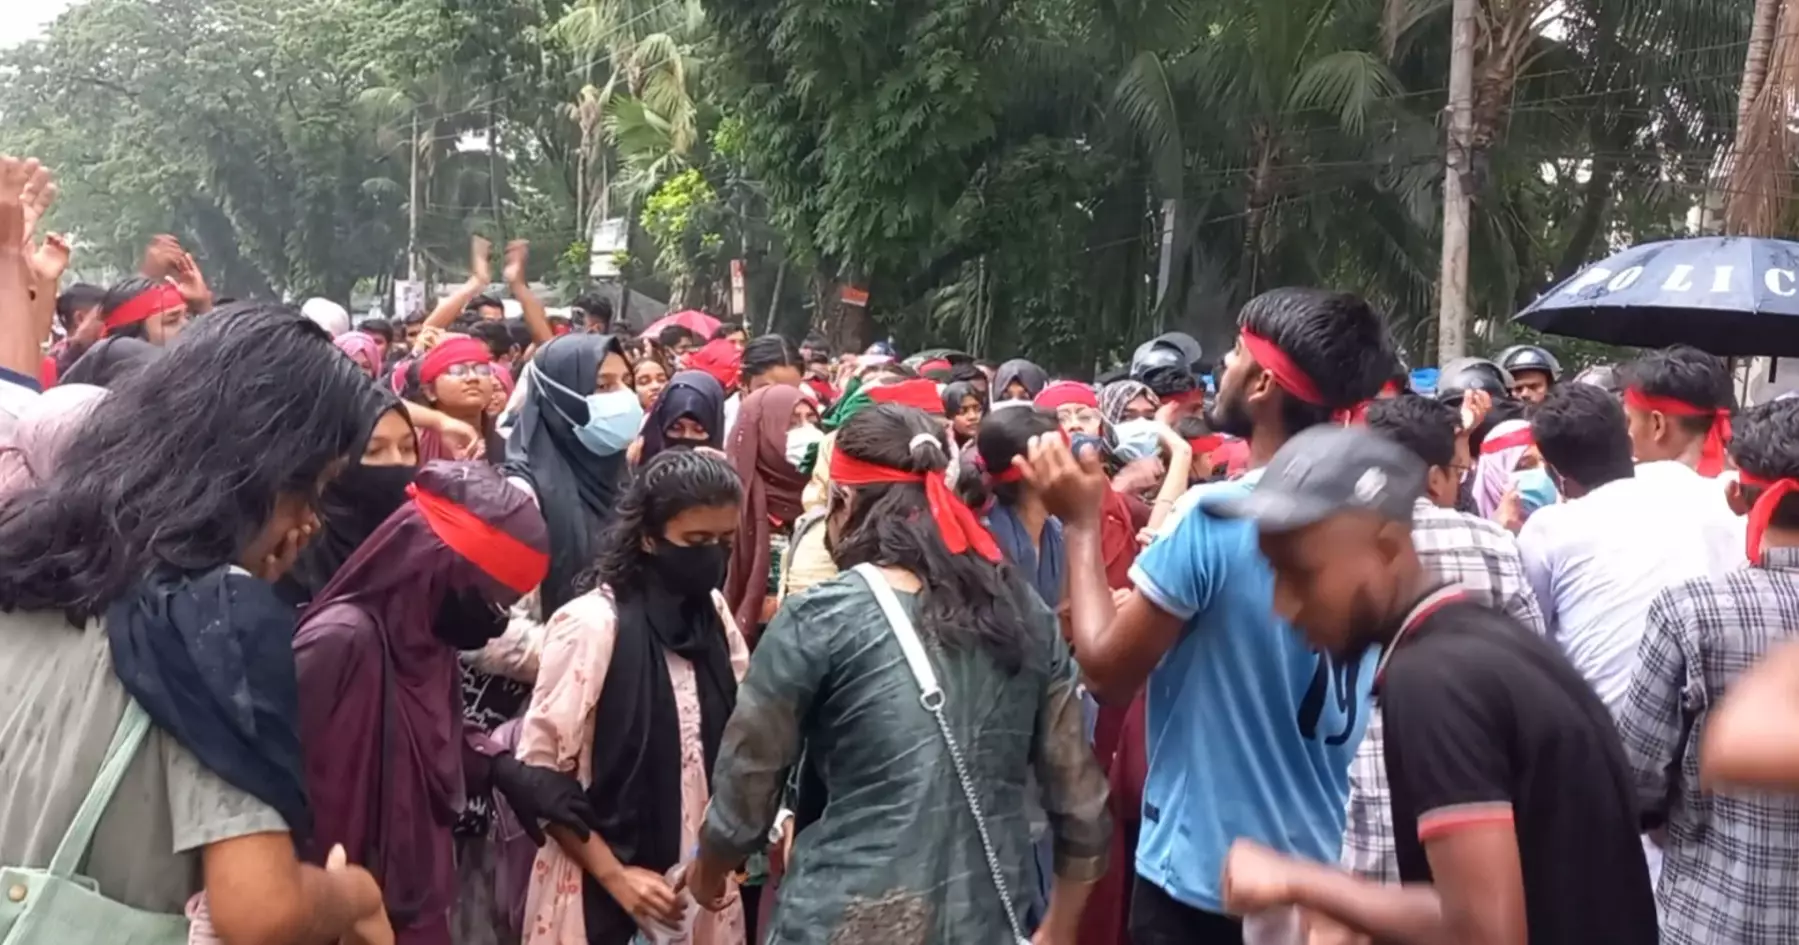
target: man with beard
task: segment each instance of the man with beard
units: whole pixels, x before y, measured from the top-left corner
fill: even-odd
[[[1636,837],[1637,819],[1628,766],[1608,709],[1553,644],[1538,633],[1430,573],[1414,542],[1414,504],[1425,488],[1426,466],[1402,447],[1370,431],[1319,428],[1303,432],[1280,449],[1255,492],[1206,501],[1203,515],[1256,522],[1260,547],[1273,569],[1276,607],[1314,646],[1349,661],[1378,648],[1383,654],[1374,671],[1391,789],[1400,885],[1373,883],[1275,851],[1250,837],[1233,843],[1222,880],[1224,905],[1240,915],[1297,905],[1383,942],[1451,942],[1472,945],[1650,945],[1658,940],[1656,908]]]
[[[1126,705],[1146,683],[1148,766],[1132,903],[1132,940],[1139,945],[1241,943],[1243,928],[1228,915],[1218,880],[1231,839],[1245,836],[1291,854],[1323,862],[1336,861],[1344,829],[1349,766],[1367,721],[1372,661],[1330,659],[1311,650],[1273,611],[1273,574],[1257,547],[1254,526],[1193,511],[1161,535],[1138,559],[1130,573],[1136,590],[1115,607],[1104,573],[1100,520],[1106,481],[1095,456],[1076,461],[1059,437],[1040,437],[1033,445],[1029,477],[1063,525],[1072,638],[1090,688],[1104,703]],[[1225,360],[1208,418],[1212,429],[1248,439],[1251,470],[1237,480],[1195,486],[1188,498],[1249,495],[1271,455],[1292,436],[1310,427],[1343,420],[1380,390],[1396,361],[1381,318],[1355,296],[1313,289],[1280,289],[1252,299],[1239,314],[1240,338]]]

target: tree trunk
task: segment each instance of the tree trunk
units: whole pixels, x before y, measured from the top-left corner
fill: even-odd
[[[1781,38],[1783,6],[1789,19],[1799,17],[1794,0],[1756,0],[1742,81],[1739,88],[1738,121],[1733,145],[1725,165],[1725,198],[1724,233],[1743,235],[1772,235],[1779,225],[1791,187],[1788,153],[1791,87],[1795,79],[1790,62],[1792,37]]]
[[[1742,81],[1739,88],[1737,139],[1737,150],[1742,150],[1744,131],[1753,124],[1751,119],[1754,103],[1767,81],[1782,0],[1756,0]]]

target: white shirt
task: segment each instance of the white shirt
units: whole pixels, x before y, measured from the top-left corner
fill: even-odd
[[[1650,602],[1664,587],[1694,578],[1721,575],[1745,565],[1743,522],[1729,509],[1720,480],[1704,478],[1680,462],[1664,461],[1639,464],[1634,477],[1611,482],[1582,497],[1538,509],[1519,534],[1519,547],[1527,577],[1544,611],[1548,633],[1614,714],[1621,707],[1637,658]]]

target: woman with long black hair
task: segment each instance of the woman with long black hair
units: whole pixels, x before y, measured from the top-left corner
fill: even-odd
[[[115,741],[130,747],[130,761],[79,863],[103,896],[143,912],[169,914],[171,933],[180,934],[183,904],[204,888],[216,932],[227,941],[327,941],[356,932],[387,935],[378,889],[366,870],[302,867],[313,823],[302,769],[292,640],[296,614],[271,588],[314,530],[313,503],[356,447],[371,394],[368,382],[317,327],[286,306],[252,304],[202,320],[98,404],[47,480],[0,503],[0,790],[8,815],[0,818],[0,863],[34,868],[48,865]]]
[[[1110,828],[1104,779],[1084,737],[1076,668],[1051,611],[1004,565],[997,545],[970,510],[948,492],[942,421],[915,409],[882,404],[859,412],[841,429],[832,458],[831,547],[845,573],[788,601],[762,639],[720,747],[711,805],[687,884],[702,906],[727,903],[726,875],[767,843],[789,770],[804,750],[829,802],[815,820],[800,825],[767,940],[778,945],[874,940],[982,945],[1019,938],[1030,899],[1030,838],[1024,815],[1027,771],[1035,771],[1055,834],[1056,883],[1038,942],[1072,943],[1088,887],[1105,871]],[[897,622],[889,619],[889,605],[913,625],[941,690],[941,701],[922,699]]]
[[[735,703],[738,680],[748,662],[748,650],[719,597],[743,491],[737,476],[723,459],[694,451],[668,451],[648,461],[621,499],[617,518],[591,575],[594,588],[563,607],[552,619],[518,754],[522,761],[579,775],[598,820],[596,834],[582,838],[553,828],[558,844],[540,850],[527,899],[527,945],[625,945],[643,928],[683,922],[666,875],[696,845],[724,727]],[[743,913],[733,910],[699,918],[691,940],[697,945],[743,945]]]

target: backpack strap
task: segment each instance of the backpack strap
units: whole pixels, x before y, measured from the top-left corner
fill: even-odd
[[[113,798],[120,783],[139,751],[151,727],[149,717],[135,700],[128,698],[125,709],[97,774],[66,832],[56,848],[49,865],[49,873],[66,880],[74,876],[89,850],[100,819]]]

